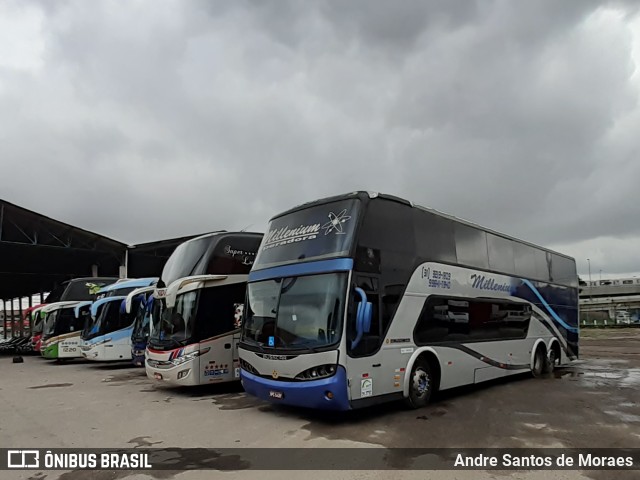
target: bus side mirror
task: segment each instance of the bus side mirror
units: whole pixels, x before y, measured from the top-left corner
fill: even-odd
[[[351,343],[351,348],[352,350],[356,348],[360,342],[364,334],[370,332],[372,316],[372,303],[367,301],[367,297],[364,291],[360,288],[356,286],[355,291],[360,297],[360,302],[358,303],[356,317],[356,338]]]

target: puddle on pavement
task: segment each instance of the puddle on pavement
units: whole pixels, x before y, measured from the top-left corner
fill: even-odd
[[[157,444],[162,444],[163,442],[162,441],[152,442],[146,439],[148,439],[152,438],[149,436],[139,436],[141,437],[136,437],[128,441],[129,444],[135,443],[137,445],[133,448],[148,447],[150,447]]]
[[[137,370],[133,370],[135,371],[130,371],[123,373],[114,374],[110,375],[102,380],[102,382],[109,383],[114,383],[125,382],[136,379],[140,379],[142,377],[146,378],[145,371],[141,372]],[[146,380],[144,383],[147,384]]]
[[[73,386],[73,384],[71,383],[57,383],[55,384],[48,384],[37,386],[28,387],[26,388],[33,389],[52,388],[56,388]]]
[[[605,410],[604,413],[613,416],[626,423],[640,423],[640,415],[636,415],[618,411],[616,410]]]
[[[620,385],[626,387],[634,387],[640,385],[640,368],[634,368],[627,370],[627,376],[621,380]]]
[[[262,401],[254,397],[241,392],[240,394],[224,394],[218,395],[212,398],[212,402],[219,407],[220,410],[238,410],[258,407],[265,404]]]

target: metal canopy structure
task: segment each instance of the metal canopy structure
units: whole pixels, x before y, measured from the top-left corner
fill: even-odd
[[[49,291],[56,285],[67,279],[82,276],[119,276],[120,266],[124,264],[127,245],[102,235],[82,229],[48,217],[0,199],[0,298],[6,299],[26,296],[38,292]]]
[[[198,235],[189,236],[135,245],[129,245],[102,235],[62,222],[0,199],[0,299],[9,300],[51,290],[55,286],[68,279],[85,276],[127,276],[131,278],[159,276],[168,257],[179,244]]]

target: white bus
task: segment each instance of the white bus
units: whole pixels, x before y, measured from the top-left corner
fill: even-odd
[[[97,299],[90,307],[90,319],[84,326],[82,337],[83,342],[81,349],[83,357],[89,360],[98,361],[119,361],[132,359],[131,344],[131,337],[134,325],[135,315],[127,313],[125,308],[127,296],[136,289],[155,285],[158,278],[143,278],[141,279],[126,279],[105,287],[98,292]]]
[[[150,332],[146,353],[145,367],[148,378],[170,385],[192,385],[239,380],[239,363],[237,347],[248,275],[263,234],[242,232],[232,233],[223,232],[205,235],[188,241],[178,246],[165,265],[161,278],[154,293]]]
[[[316,408],[345,410],[402,398],[412,407],[425,406],[433,392],[529,371],[539,375],[578,356],[578,281],[574,259],[388,195],[358,192],[304,204],[272,218],[249,277],[240,352],[242,384],[248,393],[273,402]]]

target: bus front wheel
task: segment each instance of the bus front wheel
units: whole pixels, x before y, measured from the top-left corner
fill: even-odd
[[[425,359],[419,358],[416,361],[412,369],[409,384],[409,395],[405,400],[408,406],[415,409],[426,406],[431,396],[432,391],[434,387],[434,378],[429,364]]]

